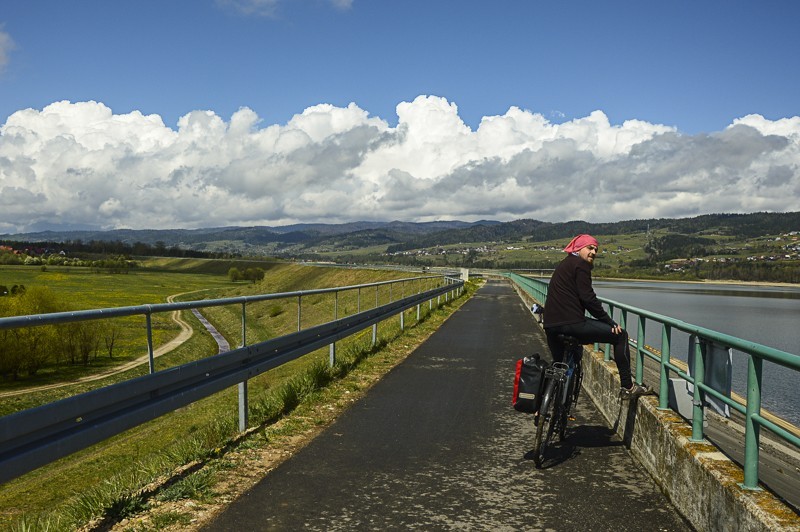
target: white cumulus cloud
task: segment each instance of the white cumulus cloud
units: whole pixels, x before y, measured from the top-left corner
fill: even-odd
[[[188,228],[233,225],[279,225],[298,222],[341,222],[359,220],[517,219],[610,221],[649,217],[675,217],[717,212],[800,211],[800,117],[772,121],[757,115],[742,116],[721,132],[687,136],[670,127],[633,120],[614,126],[602,111],[566,123],[552,123],[540,113],[513,107],[501,116],[486,116],[474,131],[461,120],[456,104],[440,97],[424,95],[398,105],[396,127],[352,103],[345,108],[322,104],[303,110],[285,124],[265,124],[253,110],[244,107],[227,119],[211,111],[195,110],[180,118],[177,129],[168,128],[159,115],[117,114],[101,102],[56,102],[40,110],[26,109],[12,114],[0,128],[0,234],[48,228]]]
[[[15,48],[15,44],[10,35],[2,29],[2,25],[0,25],[0,73],[2,73],[10,60],[10,52]]]
[[[283,4],[287,4],[291,7],[292,1],[286,0],[216,0],[216,4],[223,9],[229,9],[246,16],[254,16],[273,17],[277,14],[279,7]],[[353,0],[328,0],[333,7],[338,10],[345,11],[350,10],[353,5]]]

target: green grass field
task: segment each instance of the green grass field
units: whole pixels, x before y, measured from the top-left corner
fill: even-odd
[[[673,280],[698,280],[702,278],[717,279],[762,280],[747,269],[711,274],[714,259],[745,263],[749,257],[772,256],[783,257],[787,252],[783,246],[793,241],[785,235],[776,234],[751,237],[725,233],[710,229],[693,235],[715,242],[707,246],[714,252],[701,255],[705,262],[698,270],[681,273],[666,270],[664,262],[647,264],[648,254],[644,251],[648,242],[674,233],[664,229],[654,229],[650,232],[644,231],[615,235],[595,234],[600,243],[601,252],[596,261],[595,277]],[[345,251],[319,250],[319,255],[326,260],[342,262],[374,261],[379,262],[388,260],[416,266],[489,268],[494,269],[552,269],[563,257],[561,250],[568,242],[568,238],[538,242],[522,238],[517,240],[506,240],[495,242],[464,242],[411,251],[409,255],[396,255],[390,258],[385,255],[388,245]],[[797,265],[796,260],[783,263],[788,269]],[[771,274],[776,281],[788,276],[778,274]],[[677,259],[692,259],[693,255],[673,257]]]
[[[97,511],[120,512],[119,508],[106,508],[124,503],[129,494],[191,460],[213,453],[234,435],[237,416],[237,390],[232,388],[203,400],[6,483],[0,491],[0,529],[14,528],[21,518],[26,527],[41,515],[58,516],[41,518],[53,529],[69,529],[97,515]],[[212,261],[159,259],[125,275],[103,275],[74,268],[70,270],[0,267],[0,284],[33,286],[43,282],[56,292],[68,295],[78,309],[101,308],[164,302],[169,295],[184,294],[179,300],[205,299],[351,285],[408,277],[408,272],[307,267],[293,264],[266,263],[261,266],[268,271],[262,283],[231,283],[226,276],[230,263],[217,264]],[[248,382],[250,402],[257,424],[278,415],[293,399],[280,398],[281,407],[269,406],[289,383],[327,361],[327,347],[268,372]],[[302,327],[306,327],[388,301],[421,288],[409,286],[373,290],[307,297],[302,304]],[[252,343],[297,330],[297,298],[247,305],[247,344]],[[96,381],[2,398],[3,413],[20,410],[147,373],[147,363],[125,372]],[[216,354],[216,343],[189,311],[182,314],[196,331],[186,343],[157,359],[157,370]],[[0,393],[55,383],[61,377],[69,381],[135,358],[144,350],[144,345],[130,347],[130,355],[71,372],[48,372],[23,382],[0,382]],[[203,309],[203,313],[234,347],[241,342],[241,305]],[[369,332],[342,342],[336,352],[354,353],[369,347]],[[178,330],[165,315],[159,342],[168,341]],[[382,342],[399,334],[397,321],[379,327]],[[405,323],[415,323],[415,312],[410,310]],[[130,327],[143,337],[143,323]]]
[[[225,275],[162,270],[136,269],[127,274],[97,273],[87,268],[68,268],[48,267],[45,272],[39,267],[1,266],[0,271],[0,284],[10,288],[15,285],[23,285],[28,288],[39,286],[45,287],[67,304],[70,310],[83,310],[165,303],[168,297],[185,294],[178,299],[202,299],[206,294],[231,288],[232,284]],[[144,315],[105,320],[119,331],[119,337],[112,358],[98,354],[88,367],[82,365],[51,367],[45,368],[32,378],[23,375],[17,380],[0,379],[0,392],[15,390],[73,380],[113,368],[147,354],[146,321]],[[153,337],[155,348],[174,338],[180,330],[167,313],[152,316]],[[46,399],[34,394],[2,402],[0,414],[6,414],[15,409],[32,407]],[[82,392],[87,387],[79,387]]]

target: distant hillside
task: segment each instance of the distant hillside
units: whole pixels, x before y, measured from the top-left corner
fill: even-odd
[[[313,233],[321,235],[340,234],[356,232],[386,230],[410,234],[421,234],[439,231],[469,227],[478,224],[483,225],[498,224],[502,222],[490,221],[481,221],[472,223],[459,221],[443,221],[418,223],[397,221],[387,222],[362,222],[340,224],[299,224],[277,227],[265,228],[280,234],[296,232],[307,233]]]
[[[556,223],[525,219],[508,222],[482,221],[472,223],[459,221],[415,223],[398,221],[388,222],[355,222],[343,224],[301,224],[279,227],[225,227],[188,230],[182,229],[165,230],[51,231],[0,236],[0,240],[11,242],[120,242],[127,244],[141,243],[161,248],[177,248],[201,252],[252,255],[288,255],[301,257],[324,251],[344,251],[383,246],[390,252],[394,252],[464,243],[517,242],[521,241],[538,242],[569,238],[580,233],[610,236],[661,230],[680,234],[701,236],[705,233],[749,237],[800,230],[800,212],[788,213],[716,214],[678,219],[644,219],[605,223],[574,221]]]
[[[48,231],[0,235],[0,241],[37,243],[44,242],[64,243],[71,242],[120,242],[127,244],[143,243],[152,246],[175,247],[200,251],[207,251],[222,247],[231,252],[256,251],[266,248],[273,250],[288,246],[298,246],[302,248],[319,245],[354,248],[402,242],[409,238],[436,232],[455,230],[480,225],[496,225],[501,223],[494,221],[481,221],[472,223],[459,221],[449,221],[417,223],[394,221],[390,222],[355,222],[343,224],[299,224],[277,227],[228,227],[193,229],[141,230],[123,229],[104,231]]]
[[[559,239],[567,239],[578,234],[585,233],[600,235],[618,235],[651,231],[662,229],[681,234],[701,234],[705,232],[713,232],[718,234],[748,237],[800,230],[800,212],[788,213],[716,214],[683,219],[647,219],[624,221],[609,223],[592,223],[581,221],[572,221],[560,223],[551,223],[534,220],[520,220],[488,226],[477,226],[440,232],[408,239],[402,243],[391,246],[387,251],[394,252],[451,244],[489,242],[509,242],[525,240],[532,242],[540,242]]]

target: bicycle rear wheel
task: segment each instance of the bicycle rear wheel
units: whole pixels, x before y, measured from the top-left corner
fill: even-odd
[[[576,346],[579,350],[570,354],[571,360],[574,361],[574,369],[571,377],[564,386],[568,387],[565,394],[566,400],[561,409],[561,414],[560,422],[558,427],[559,441],[563,442],[566,438],[566,431],[568,423],[570,419],[572,410],[576,405],[582,384],[582,378],[583,378],[581,366],[582,347]]]
[[[566,385],[568,388],[565,393],[566,401],[562,406],[561,411],[560,422],[558,428],[559,441],[562,442],[566,439],[566,431],[568,423],[570,419],[571,412],[577,400],[578,391],[580,387],[581,377],[580,373],[576,372]]]
[[[556,407],[558,392],[560,387],[556,381],[551,381],[548,385],[543,397],[542,404],[537,422],[533,453],[534,461],[537,467],[541,467],[545,460],[546,451],[552,439],[559,420],[560,413]]]

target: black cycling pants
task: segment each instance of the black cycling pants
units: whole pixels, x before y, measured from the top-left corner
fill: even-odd
[[[620,376],[621,386],[628,389],[632,384],[630,365],[630,353],[627,332],[623,330],[620,334],[613,333],[611,325],[595,319],[587,318],[584,322],[545,328],[548,345],[555,362],[562,362],[565,349],[563,341],[558,338],[559,333],[575,337],[583,344],[596,343],[609,343],[613,345],[614,359]]]

